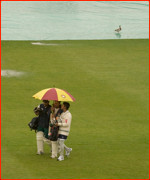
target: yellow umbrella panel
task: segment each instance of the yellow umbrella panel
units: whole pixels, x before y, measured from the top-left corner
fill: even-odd
[[[34,97],[36,99],[45,100],[49,100],[64,101],[76,101],[75,99],[71,94],[64,90],[56,88],[47,88],[49,89],[45,89],[40,91],[31,97]]]

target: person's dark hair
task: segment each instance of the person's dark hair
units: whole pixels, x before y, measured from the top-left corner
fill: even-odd
[[[68,110],[70,106],[71,105],[67,102],[63,102],[63,104],[66,108]]]
[[[60,105],[59,108],[61,108],[61,101],[58,101]]]
[[[47,100],[43,100],[43,102],[48,103],[50,102]]]

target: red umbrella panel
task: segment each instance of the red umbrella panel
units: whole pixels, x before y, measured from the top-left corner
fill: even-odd
[[[34,97],[36,99],[45,100],[49,100],[64,101],[76,101],[75,99],[71,94],[64,90],[56,88],[47,88],[49,89],[45,89],[40,91],[31,97]]]

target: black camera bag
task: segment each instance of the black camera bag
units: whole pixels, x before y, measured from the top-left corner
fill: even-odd
[[[38,117],[34,117],[31,121],[31,123],[30,121],[28,125],[31,131],[34,130],[35,130],[35,133],[37,131],[38,127]]]

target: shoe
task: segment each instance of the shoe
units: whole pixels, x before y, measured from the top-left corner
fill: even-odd
[[[69,156],[71,151],[72,151],[72,148],[69,148],[66,152],[65,156],[66,154],[67,158]]]
[[[52,155],[51,158],[56,158],[58,156]]]
[[[64,156],[59,156],[59,159],[58,157],[57,161],[61,161],[64,160]]]
[[[37,155],[41,155],[45,153],[41,151],[37,153]]]

